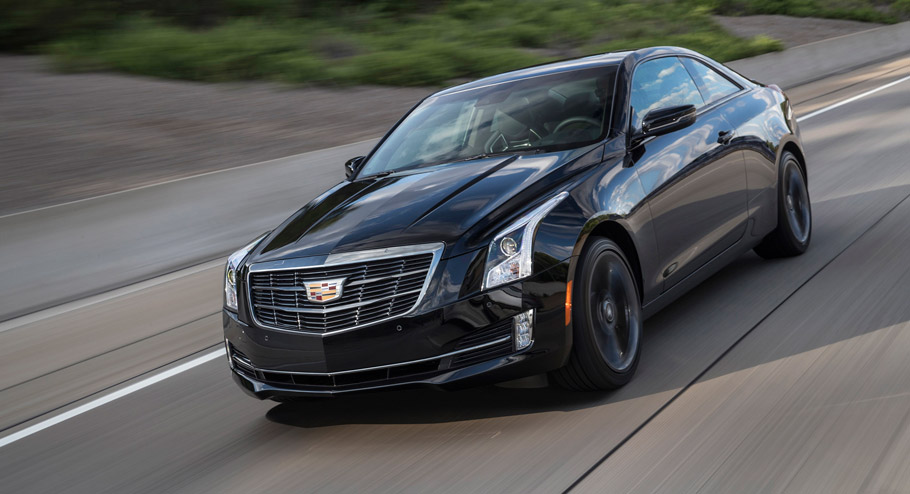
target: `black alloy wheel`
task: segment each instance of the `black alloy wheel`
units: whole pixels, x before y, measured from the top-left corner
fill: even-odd
[[[572,390],[592,391],[617,388],[629,382],[637,367],[640,358],[642,319],[639,296],[629,264],[618,245],[608,239],[598,238],[590,241],[585,247],[580,258],[574,281],[572,313],[573,346],[568,364],[553,373],[554,382]]]
[[[782,166],[780,172],[778,188],[778,227],[773,231],[754,249],[757,254],[764,258],[770,258],[787,257],[799,255],[806,251],[810,242],[812,222],[811,206],[804,173],[795,156],[789,152],[784,152],[781,159]]]

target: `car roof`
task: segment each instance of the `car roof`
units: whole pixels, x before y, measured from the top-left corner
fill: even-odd
[[[572,71],[582,69],[618,64],[631,52],[626,51],[622,52],[613,52],[579,58],[548,63],[507,72],[484,78],[442,90],[434,95],[441,95],[455,93],[476,88],[540,76]]]
[[[487,77],[439,91],[432,96],[457,93],[466,90],[545,75],[603,66],[616,65],[621,63],[628,58],[632,58],[636,60],[657,54],[696,54],[689,50],[677,47],[662,46],[645,48],[637,50],[611,52],[595,55],[543,64],[507,72]]]

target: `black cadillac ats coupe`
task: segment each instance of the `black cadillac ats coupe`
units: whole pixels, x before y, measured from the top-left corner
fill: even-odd
[[[764,258],[800,255],[810,243],[811,221],[805,158],[791,105],[779,87],[752,82],[711,59],[684,49],[663,47],[595,56],[514,71],[440,91],[424,99],[396,124],[368,155],[345,163],[346,179],[307,204],[279,226],[232,255],[226,267],[223,317],[226,349],[234,380],[251,395],[275,400],[416,385],[450,388],[548,374],[550,382],[575,390],[606,390],[629,383],[640,360],[643,320],[751,248]]]

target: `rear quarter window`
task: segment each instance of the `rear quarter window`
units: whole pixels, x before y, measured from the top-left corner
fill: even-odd
[[[684,58],[684,63],[698,86],[701,92],[706,104],[710,104],[727,96],[738,92],[741,88],[721,74],[699,61],[689,58]]]

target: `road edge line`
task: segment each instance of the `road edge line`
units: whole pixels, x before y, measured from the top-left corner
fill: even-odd
[[[906,76],[902,78],[870,90],[833,104],[797,118],[797,122],[801,122],[822,114],[845,105],[866,97],[873,94],[889,88],[906,81],[910,80],[910,76]]]
[[[222,347],[217,350],[210,352],[167,370],[144,379],[55,416],[49,418],[4,437],[0,438],[0,448],[4,447],[48,428],[138,391],[153,385],[164,380],[192,369],[210,361],[225,355],[225,349]]]
[[[204,271],[222,266],[225,261],[223,257],[213,260],[207,261],[141,281],[86,297],[32,312],[0,322],[0,333],[12,330],[50,318],[128,295],[186,277],[200,273]]]
[[[161,182],[151,183],[95,196],[72,200],[60,203],[37,207],[37,208],[0,215],[0,220],[2,220],[16,216],[43,211],[54,208],[68,206],[90,201],[141,190],[175,183],[221,173],[233,171],[263,165],[268,165],[285,160],[299,159],[305,155],[334,150],[346,147],[359,145],[379,140],[379,138],[372,138],[355,142],[286,156],[272,159],[204,172],[183,177],[172,178]]]

